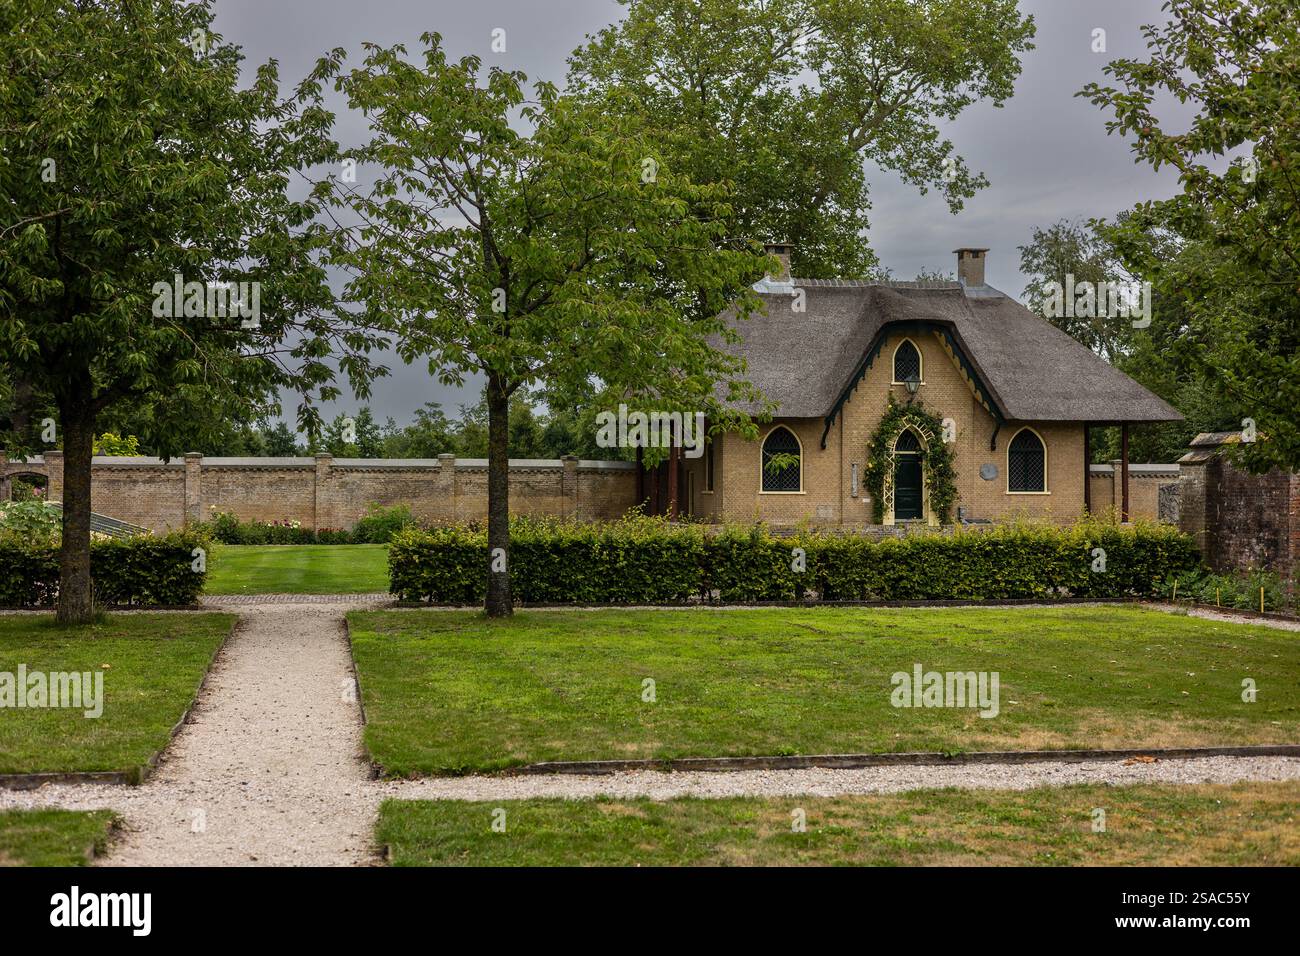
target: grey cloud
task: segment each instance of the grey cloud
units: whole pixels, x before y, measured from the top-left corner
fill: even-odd
[[[923,196],[888,172],[870,169],[874,205],[869,240],[884,264],[906,279],[923,268],[953,270],[952,249],[965,245],[989,246],[988,281],[1017,296],[1026,282],[1019,272],[1017,246],[1027,241],[1033,227],[1064,218],[1110,216],[1142,199],[1171,195],[1177,189],[1174,176],[1134,165],[1127,142],[1104,132],[1105,114],[1074,94],[1087,82],[1104,80],[1101,67],[1117,56],[1141,56],[1144,48],[1139,29],[1144,22],[1164,22],[1159,0],[1094,0],[1086,4],[1057,0],[1026,0],[1020,7],[1037,21],[1036,49],[1027,55],[1014,97],[1001,109],[979,103],[946,131],[971,166],[985,172],[991,182],[954,217],[935,193]],[[298,81],[323,52],[340,45],[356,57],[362,42],[404,43],[415,50],[421,31],[439,31],[452,54],[475,53],[533,77],[562,82],[567,55],[590,33],[617,19],[622,9],[614,0],[487,0],[471,3],[408,0],[220,0],[216,27],[226,38],[243,46],[251,65],[277,58],[285,85]],[[478,381],[459,389],[441,386],[422,365],[407,366],[394,356],[386,360],[393,374],[377,382],[370,403],[381,420],[390,415],[402,423],[425,401],[440,401],[452,406],[477,399]],[[339,138],[346,143],[363,139],[365,123],[335,99]],[[1093,28],[1106,29],[1107,53],[1091,52]],[[506,53],[491,53],[492,29],[506,30]],[[354,409],[358,402],[344,399],[331,409]]]

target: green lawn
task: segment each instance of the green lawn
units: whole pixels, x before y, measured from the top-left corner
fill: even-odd
[[[713,865],[1158,865],[1163,866],[1300,865],[1300,784],[1289,782],[1221,786],[1045,787],[1027,791],[927,790],[879,796],[646,800],[408,801],[386,801],[381,808],[376,837],[398,866]],[[1094,832],[1095,809],[1105,810],[1104,832]],[[798,811],[802,811],[805,832],[794,832]],[[504,809],[504,832],[492,828]]]
[[[213,595],[285,593],[310,594],[387,592],[389,584],[387,565],[387,545],[294,545],[244,546],[217,545],[210,556],[205,593]]]
[[[526,611],[506,621],[488,621],[475,612],[412,610],[353,612],[349,620],[368,722],[364,737],[372,757],[392,776],[487,771],[540,761],[624,758],[1006,749],[1147,747],[1300,742],[1300,636],[1263,627],[1215,622],[1127,606],[1050,609],[786,609],[654,611]],[[999,672],[1000,713],[986,720],[973,709],[893,707],[891,676],[920,664],[925,670]],[[1258,686],[1257,703],[1241,700],[1245,677]],[[642,699],[653,679],[654,702]]]
[[[103,707],[101,717],[85,717],[85,709],[0,707],[0,773],[91,771],[127,771],[139,768],[168,743],[170,731],[192,701],[216,651],[233,626],[233,615],[177,613],[173,614],[116,614],[94,625],[73,628],[58,626],[51,615],[0,616],[0,671],[15,675],[23,664],[30,682],[34,673],[67,672],[102,674]]]
[[[117,818],[111,811],[74,811],[45,809],[0,811],[0,866],[27,866],[62,867],[87,865],[93,857],[104,852]]]

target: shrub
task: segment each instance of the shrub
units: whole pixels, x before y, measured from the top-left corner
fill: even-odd
[[[25,535],[47,543],[57,538],[61,532],[61,513],[59,509],[48,506],[44,500],[33,499],[21,501],[0,502],[0,530]]]
[[[274,545],[387,543],[396,532],[415,524],[409,505],[386,507],[372,502],[367,513],[352,530],[333,528],[321,528],[314,531],[295,520],[261,521],[242,521],[232,513],[213,510],[212,517],[202,526],[214,541],[226,544],[241,545]]]
[[[91,545],[91,577],[97,603],[108,605],[184,605],[194,603],[202,590],[207,572],[194,570],[195,548],[206,547],[207,539],[195,531],[179,531],[160,536],[142,535],[129,538],[93,541]],[[58,547],[53,542],[36,540],[10,532],[0,533],[0,606],[51,606],[57,600],[59,580]]]
[[[589,524],[545,518],[514,518],[511,527],[511,583],[515,599],[527,603],[677,603],[701,593],[704,532],[696,526],[674,526],[661,519],[634,516],[613,523]],[[407,529],[394,536],[389,549],[390,590],[404,599],[460,604],[481,602],[485,596],[488,553],[485,529],[464,524],[425,531]]]
[[[57,597],[59,577],[58,546],[51,540],[34,538],[28,534],[6,530],[0,532],[0,606],[11,607],[44,606],[52,605]]]
[[[214,507],[210,518],[205,527],[212,540],[218,542],[226,544],[240,544],[241,522],[233,512],[225,512],[217,511]]]
[[[466,526],[438,528],[425,532],[408,529],[398,533],[391,540],[388,554],[390,591],[409,600],[426,600],[452,604],[470,604],[482,601],[486,593],[486,532]]]
[[[1157,592],[1159,597],[1174,598],[1174,585],[1177,581],[1176,598],[1207,605],[1217,605],[1228,608],[1260,611],[1260,591],[1264,590],[1264,610],[1279,611],[1285,608],[1287,603],[1284,583],[1278,574],[1253,568],[1243,572],[1217,574],[1207,569],[1196,569],[1168,576],[1160,582]]]
[[[796,548],[803,549],[802,562],[806,568],[810,559],[815,562],[816,542],[808,536],[789,539],[778,539],[770,536],[762,525],[753,525],[746,528],[729,526],[708,539],[704,551],[702,592],[707,598],[715,592],[721,601],[731,603],[764,600],[794,600],[804,598],[804,588],[812,586],[813,579],[806,571],[796,572]]]
[[[863,536],[802,533],[792,537],[775,537],[762,527],[727,527],[711,533],[696,525],[676,525],[657,518],[635,517],[600,525],[555,520],[515,519],[512,523],[512,588],[515,599],[527,603],[659,604],[681,602],[696,596],[728,602],[799,599],[809,592],[828,600],[986,600],[1065,597],[1145,597],[1157,594],[1163,579],[1195,570],[1198,560],[1190,538],[1167,526],[1141,523],[1128,528],[1087,521],[1068,528],[1036,524],[996,526],[986,530],[958,529],[949,534],[925,533],[876,541]],[[390,590],[402,599],[454,604],[478,603],[484,596],[488,558],[485,532],[476,526],[455,526],[425,532],[408,529],[395,536],[389,551]]]
[[[14,478],[11,482],[11,499],[16,502],[36,500],[46,500],[46,486],[27,481],[21,478]]]
[[[388,543],[394,534],[414,524],[414,519],[409,506],[404,504],[386,508],[376,501],[369,505],[367,514],[360,519],[352,529],[351,540],[355,543]]]
[[[316,532],[312,529],[302,527],[300,522],[293,520],[282,520],[269,522],[251,522],[244,526],[246,540],[242,543],[249,544],[291,545],[316,543]]]
[[[830,599],[903,600],[977,600],[1082,597],[1151,596],[1163,576],[1196,567],[1197,555],[1189,537],[1168,526],[1145,524],[1123,527],[1086,520],[1068,528],[1028,523],[1001,525],[981,530],[958,527],[950,535],[922,534],[875,543],[859,538],[824,539],[818,547],[817,578],[823,597]]]
[[[311,529],[302,527],[297,520],[263,521],[242,521],[231,512],[221,512],[214,509],[212,516],[202,527],[204,531],[213,540],[224,544],[243,545],[285,545],[317,543],[317,533]]]

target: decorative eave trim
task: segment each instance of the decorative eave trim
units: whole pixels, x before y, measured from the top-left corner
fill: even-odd
[[[958,336],[950,326],[936,322],[903,321],[887,323],[881,326],[826,418],[820,446],[824,451],[830,430],[842,409],[875,361],[889,335],[898,332],[918,334],[930,332],[938,339],[959,372],[973,396],[993,417],[999,428],[1007,421],[1007,417],[964,349]]]

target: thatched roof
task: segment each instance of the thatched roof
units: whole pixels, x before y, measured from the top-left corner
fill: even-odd
[[[925,326],[948,334],[971,365],[994,407],[1009,421],[1155,422],[1180,420],[1182,416],[1171,406],[1039,316],[989,285],[968,287],[954,282],[876,283],[848,280],[793,279],[792,284],[803,290],[806,310],[794,312],[792,293],[764,283],[757,288],[767,310],[734,325],[744,341],[726,349],[747,359],[747,378],[778,405],[778,417],[825,417],[831,415],[847,390],[853,386],[867,354],[891,326]]]

